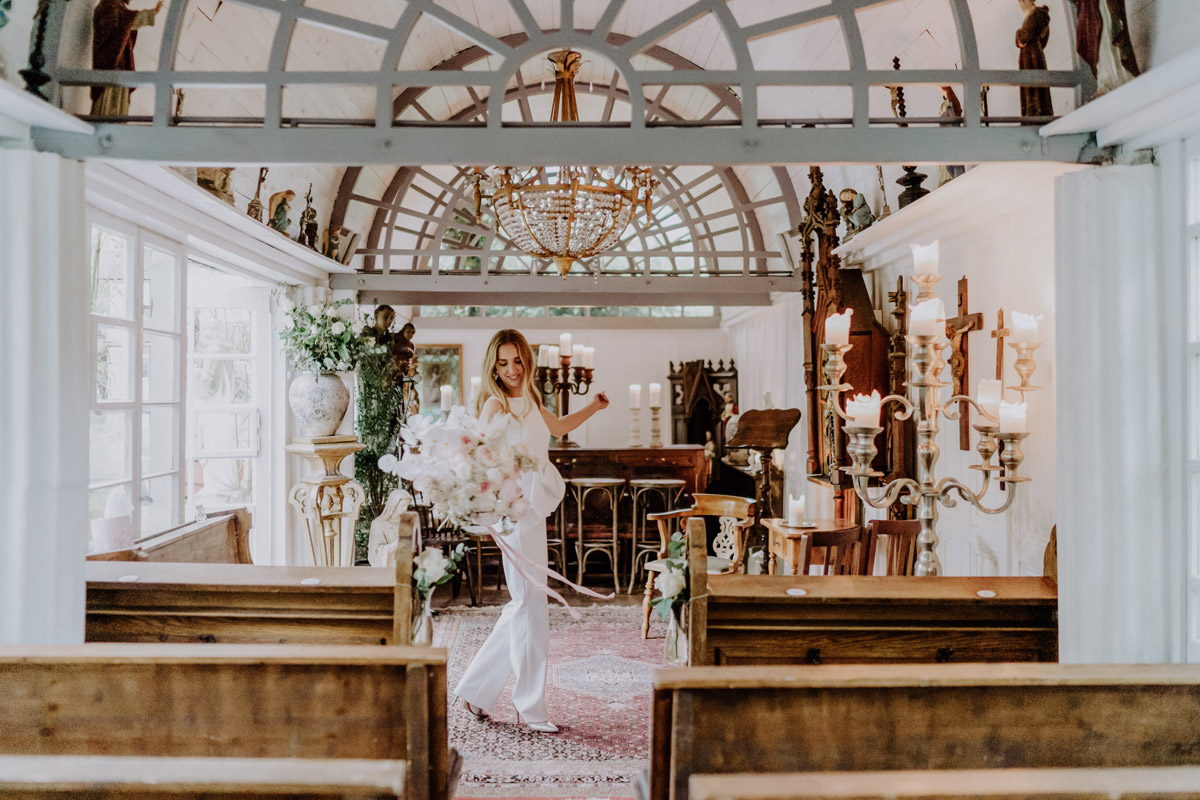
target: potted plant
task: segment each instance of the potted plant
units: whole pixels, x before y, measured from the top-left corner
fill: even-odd
[[[343,314],[340,309],[353,303],[350,299],[299,306],[285,296],[278,302],[285,315],[279,333],[295,377],[289,388],[289,403],[304,436],[317,437],[333,435],[348,409],[349,391],[337,372],[353,372],[360,358],[378,351],[382,347],[363,335],[367,323],[365,317],[353,321]]]

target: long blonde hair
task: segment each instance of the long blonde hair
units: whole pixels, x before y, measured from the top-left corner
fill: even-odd
[[[541,399],[535,386],[536,370],[536,362],[529,344],[523,335],[515,329],[502,329],[495,334],[488,345],[482,367],[482,388],[476,399],[475,412],[479,416],[489,396],[499,400],[505,413],[512,414],[507,393],[497,371],[497,364],[500,346],[511,345],[515,346],[523,367],[523,377],[520,395],[529,401],[526,413],[541,405]]]

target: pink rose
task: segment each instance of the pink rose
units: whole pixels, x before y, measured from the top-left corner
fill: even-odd
[[[485,480],[480,483],[478,487],[478,494],[484,494],[488,492],[491,486],[490,482]]]
[[[504,502],[512,502],[521,497],[521,489],[515,480],[507,479],[501,485],[498,494],[500,500]]]
[[[513,500],[510,507],[513,519],[521,519],[529,510],[530,506],[529,502],[522,497],[518,497],[517,499]]]

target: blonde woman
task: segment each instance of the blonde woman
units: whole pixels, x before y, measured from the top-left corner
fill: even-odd
[[[610,403],[601,391],[586,408],[559,419],[542,406],[535,384],[535,361],[529,344],[519,331],[508,329],[499,331],[488,344],[482,371],[484,381],[475,405],[478,416],[485,423],[499,414],[510,414],[520,425],[522,440],[540,463],[538,468],[522,475],[521,487],[532,508],[511,532],[497,534],[526,560],[544,566],[548,561],[546,519],[557,507],[565,491],[564,481],[547,457],[550,437],[569,433]],[[485,719],[495,706],[510,675],[516,677],[512,700],[520,719],[530,731],[553,733],[559,730],[549,719],[545,696],[548,662],[549,624],[547,588],[544,581],[534,582],[523,568],[505,553],[502,562],[511,599],[503,610],[496,625],[455,688],[455,694],[469,712]]]

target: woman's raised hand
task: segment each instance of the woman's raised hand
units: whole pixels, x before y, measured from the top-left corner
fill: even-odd
[[[604,392],[598,392],[593,401],[593,404],[597,406],[598,410],[606,408],[609,404],[609,400]]]

